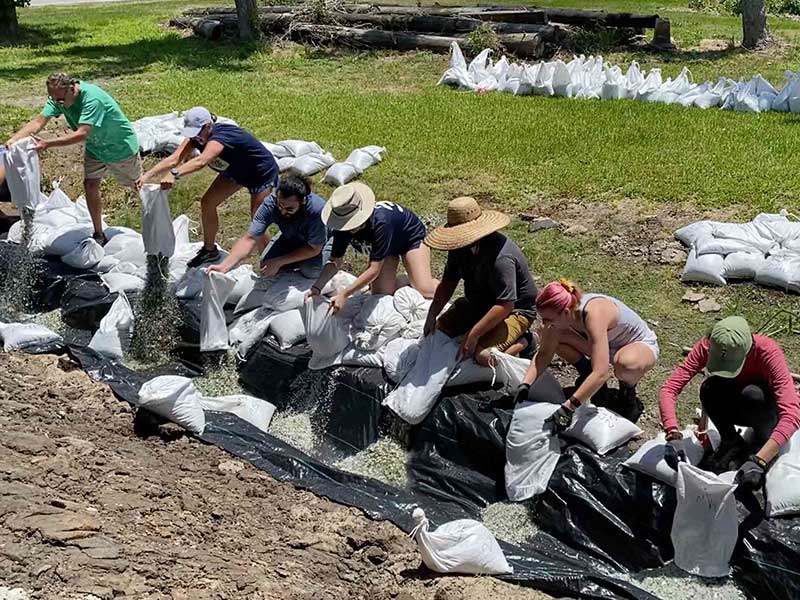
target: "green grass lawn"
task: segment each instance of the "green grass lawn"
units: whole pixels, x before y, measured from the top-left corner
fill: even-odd
[[[775,307],[797,308],[797,298],[743,284],[705,291],[724,305],[721,313],[704,315],[679,300],[687,288],[678,281],[679,267],[664,266],[612,252],[602,242],[615,233],[629,239],[668,237],[675,227],[706,215],[747,220],[759,212],[788,208],[800,213],[800,180],[795,150],[800,146],[800,118],[788,114],[752,115],[622,101],[614,102],[467,94],[434,86],[447,64],[447,57],[425,53],[412,54],[327,52],[288,45],[211,44],[168,29],[163,23],[187,7],[186,2],[124,3],[107,5],[19,10],[25,44],[16,48],[0,48],[0,139],[35,114],[44,100],[44,79],[53,70],[66,70],[109,89],[132,119],[202,105],[234,119],[266,141],[294,138],[315,140],[341,160],[354,148],[374,143],[388,147],[386,160],[363,177],[382,199],[398,201],[428,215],[441,213],[450,198],[467,193],[510,213],[543,213],[569,224],[587,224],[587,234],[569,236],[557,231],[530,234],[525,223],[516,218],[509,231],[524,249],[540,282],[569,275],[585,288],[618,295],[653,323],[662,345],[662,363],[643,385],[649,425],[655,423],[655,391],[680,355],[679,346],[690,344],[717,318],[738,310],[760,324]],[[740,19],[687,11],[679,0],[657,2],[557,0],[540,4],[654,12],[671,19],[679,53],[664,55],[615,49],[605,55],[622,66],[635,59],[647,69],[657,66],[673,77],[687,64],[698,80],[720,76],[747,77],[760,72],[779,85],[785,69],[798,69],[798,22],[771,18],[771,27],[782,45],[767,53],[697,51],[702,39],[740,40]],[[211,179],[209,173],[181,182],[171,195],[174,213],[186,212],[197,218],[197,200]],[[73,196],[80,178],[80,155],[51,153],[45,160],[47,178],[66,175]],[[228,244],[246,227],[246,199],[242,195],[223,209],[223,241]],[[136,202],[110,183],[106,189],[113,221],[137,225]],[[795,371],[800,369],[800,336],[780,334]],[[686,401],[683,416],[695,403]]]

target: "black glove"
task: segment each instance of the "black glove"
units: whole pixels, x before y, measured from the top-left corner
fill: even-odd
[[[566,430],[570,425],[575,411],[563,405],[548,418],[545,420],[544,424],[552,424],[554,434]]]
[[[682,448],[678,449],[672,444],[667,442],[665,449],[664,460],[669,467],[677,472],[679,462],[687,462],[687,457],[685,452]]]
[[[515,404],[519,404],[528,400],[529,392],[531,385],[529,384],[523,383],[518,386],[517,391],[515,397]]]
[[[760,489],[764,485],[766,473],[766,463],[757,456],[753,455],[743,464],[737,473],[735,479],[735,483],[753,490]]]

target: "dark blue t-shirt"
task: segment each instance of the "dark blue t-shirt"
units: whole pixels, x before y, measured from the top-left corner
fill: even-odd
[[[273,186],[277,184],[279,173],[278,166],[273,156],[257,138],[242,128],[231,124],[215,123],[209,141],[215,141],[223,145],[222,153],[208,166],[214,170],[220,172],[229,177],[237,183],[249,189],[256,188],[268,184]],[[202,153],[204,147],[197,146]]]
[[[315,194],[311,194],[306,198],[304,213],[295,219],[288,219],[281,214],[277,206],[277,197],[274,191],[262,203],[257,210],[248,231],[249,235],[256,238],[263,236],[269,226],[274,223],[280,228],[281,235],[288,241],[295,242],[298,246],[304,244],[321,246],[327,242],[327,229],[322,220],[321,216],[326,200]]]
[[[369,254],[369,261],[380,261],[389,256],[401,256],[420,245],[425,238],[426,230],[424,225],[417,215],[407,208],[395,203],[384,201],[376,203],[374,212],[366,223],[366,227],[354,234],[348,231],[333,231],[332,259],[344,256],[349,243],[358,252]]]

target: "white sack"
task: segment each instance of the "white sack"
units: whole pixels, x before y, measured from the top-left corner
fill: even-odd
[[[278,170],[282,173],[289,170],[297,159],[293,156],[287,156],[277,160]]]
[[[305,295],[312,287],[314,280],[305,278],[298,272],[285,272],[267,280],[262,278],[261,282],[266,288],[263,298],[263,305],[280,312],[301,308],[305,300]],[[254,287],[254,292],[258,285],[258,281]]]
[[[192,299],[200,297],[203,291],[203,288],[207,279],[205,271],[203,267],[194,267],[187,270],[183,277],[179,280],[175,286],[174,292],[176,297],[182,299]]]
[[[386,149],[379,146],[369,146],[353,150],[348,157],[345,162],[355,166],[362,173],[382,160],[382,155]]]
[[[330,303],[326,299],[314,298],[305,305],[302,313],[306,334],[307,342],[314,356],[322,358],[335,356],[345,349],[351,342],[350,333],[350,322],[339,315],[329,314]]]
[[[412,425],[420,423],[427,415],[434,405],[439,395],[456,364],[456,357],[458,350],[458,343],[440,331],[436,332],[422,340],[416,362],[398,387],[387,396],[383,403],[401,418]]]
[[[174,219],[172,223],[173,233],[175,240],[175,245],[176,249],[190,245],[190,221],[187,215],[180,215]]]
[[[321,294],[327,296],[333,296],[338,294],[350,287],[354,284],[357,278],[353,275],[345,271],[338,271],[328,282],[321,291]],[[350,299],[348,301],[349,304]]]
[[[112,256],[104,256],[93,268],[94,271],[101,274],[110,272],[114,268],[121,262],[118,259]]]
[[[658,68],[653,68],[645,78],[641,85],[636,91],[634,98],[637,100],[647,102],[654,102],[659,100],[662,83],[663,85],[661,70]]]
[[[104,258],[105,254],[103,248],[94,239],[90,238],[84,240],[71,252],[61,257],[62,262],[77,269],[90,269],[94,267]]]
[[[779,456],[767,471],[765,488],[766,506],[766,513],[769,518],[800,514],[800,432],[796,432],[783,447]]]
[[[656,438],[645,443],[630,457],[622,464],[631,469],[648,475],[674,487],[677,481],[677,472],[668,465],[664,459],[667,445],[665,433],[661,432]],[[702,445],[692,432],[687,430],[682,433],[683,439],[671,443],[678,449],[684,450],[688,463],[696,466],[703,457],[705,451]]]
[[[758,284],[779,288],[786,292],[790,291],[800,293],[800,254],[787,252],[781,250],[774,253],[767,258],[756,273],[755,280]]]
[[[405,318],[394,308],[394,300],[392,295],[372,295],[365,301],[358,315],[353,322],[354,342],[356,347],[362,350],[376,350],[394,338],[399,337],[406,324]]]
[[[6,149],[4,156],[6,179],[13,204],[22,211],[34,211],[41,199],[41,178],[39,156],[35,148],[36,140],[31,137],[25,137]]]
[[[402,381],[415,364],[419,351],[421,340],[398,338],[391,341],[385,346],[384,359],[384,370],[389,380],[395,383]]]
[[[710,236],[714,227],[720,223],[712,221],[698,221],[687,225],[679,229],[674,233],[674,237],[688,247],[694,247],[697,241],[702,238]]]
[[[474,83],[477,83],[485,79],[491,75],[490,69],[491,65],[490,55],[492,51],[491,49],[484,49],[470,62],[467,68],[470,80]]]
[[[734,472],[718,476],[684,463],[679,463],[677,482],[677,503],[671,533],[671,537],[675,552],[674,564],[688,573],[704,577],[727,577],[730,573],[729,561],[738,537],[738,522],[734,492],[737,486],[732,483]]]
[[[406,339],[413,340],[421,338],[424,334],[424,328],[427,320],[420,319],[409,323],[404,327],[401,333],[401,337]]]
[[[630,421],[603,407],[598,407],[589,403],[576,408],[571,425],[563,432],[564,436],[580,441],[599,454],[604,455],[643,433],[641,429]]]
[[[171,257],[175,250],[175,233],[173,228],[168,199],[168,190],[163,190],[159,184],[144,184],[139,191],[142,204],[142,236],[146,254],[152,256],[158,256]]]
[[[160,376],[146,382],[140,389],[138,406],[144,408],[177,424],[198,435],[203,433],[205,426],[205,417],[201,403],[201,397],[190,378],[175,376]]]
[[[246,395],[239,394],[219,397],[202,397],[200,402],[203,409],[234,414],[262,431],[267,432],[275,411],[275,406],[264,400]]]
[[[497,377],[496,369],[478,364],[472,357],[460,361],[452,372],[445,385],[446,388],[480,384],[494,384]]]
[[[218,272],[207,272],[204,284],[200,323],[200,348],[201,352],[228,350],[228,333],[225,314],[223,308],[235,285],[235,281],[226,275]]]
[[[281,349],[285,350],[295,345],[305,339],[306,335],[305,327],[300,309],[293,309],[293,310],[277,314],[272,321],[268,330],[277,340]]]
[[[409,323],[420,320],[424,321],[427,317],[429,309],[431,304],[431,300],[425,299],[420,292],[410,286],[404,286],[397,290],[393,296],[395,309]]]
[[[723,276],[727,281],[735,279],[753,279],[758,271],[766,261],[764,255],[746,252],[736,252],[726,256],[724,260],[724,269]]]
[[[467,69],[467,65],[462,52],[457,42],[452,42],[450,46],[450,56],[449,67],[436,85],[448,85],[460,88],[473,89],[475,88],[474,84]]]
[[[800,77],[795,73],[791,71],[785,71],[784,84],[782,88],[777,94],[773,101],[772,110],[779,112],[790,112],[790,105],[789,103],[790,97],[800,95]]]
[[[253,287],[256,275],[254,274],[252,265],[248,264],[243,264],[229,271],[227,275],[236,281],[235,287],[228,298],[228,303],[237,304]]]
[[[559,409],[560,405],[540,402],[524,402],[514,409],[506,440],[505,489],[510,500],[517,502],[526,500],[544,492],[561,455],[559,439],[553,432],[552,424],[545,425],[545,420],[549,418]]]
[[[323,179],[323,182],[333,186],[342,186],[357,178],[361,173],[355,166],[346,162],[340,162],[332,165],[327,171]]]
[[[142,266],[146,266],[146,256],[143,237],[138,234],[122,234],[115,237],[107,242],[104,248],[106,256],[112,256],[116,258],[121,262],[133,263]]]
[[[292,155],[289,149],[284,146],[280,144],[274,144],[269,142],[261,141],[262,145],[271,153],[276,160],[278,160]]]
[[[42,252],[47,255],[58,256],[64,256],[70,254],[76,250],[84,240],[92,237],[93,229],[92,225],[81,225],[77,224],[56,229],[47,227],[46,231],[41,231],[36,234],[40,241],[36,245],[41,248]]]
[[[681,281],[686,282],[699,282],[717,285],[725,285],[726,281],[723,275],[725,270],[724,263],[724,259],[721,255],[713,254],[709,254],[698,257],[695,250],[691,249],[687,261],[681,276]]]
[[[488,575],[513,573],[513,569],[509,566],[497,541],[489,530],[481,523],[468,519],[457,520],[443,524],[433,532],[429,532],[429,522],[421,508],[417,508],[412,512],[416,525],[410,536],[418,543],[423,563],[432,571],[443,573],[484,574]]]
[[[118,296],[112,305],[108,313],[103,317],[97,330],[89,343],[89,347],[102,355],[113,358],[121,359],[130,346],[134,325],[134,314],[130,304],[124,292],[119,292]]]
[[[6,352],[23,349],[40,344],[47,344],[60,341],[62,340],[61,336],[41,325],[30,323],[0,323],[0,339],[3,343],[3,347]]]
[[[510,355],[500,351],[493,347],[490,352],[497,374],[497,381],[502,384],[505,390],[510,393],[514,393],[522,382],[527,371],[530,366],[530,360]]]
[[[329,153],[313,153],[304,155],[296,159],[292,164],[290,168],[291,171],[306,177],[309,177],[329,167],[335,163],[335,158]]]
[[[277,143],[282,146],[294,157],[299,157],[311,154],[322,154],[323,150],[317,143],[300,140],[285,140]]]
[[[100,278],[109,290],[110,293],[142,291],[146,282],[138,276],[125,273],[110,272],[101,275]]]
[[[232,323],[229,332],[228,337],[230,345],[237,348],[237,352],[240,357],[245,357],[253,346],[262,340],[267,333],[272,320],[279,314],[270,309],[262,307],[245,314]]]

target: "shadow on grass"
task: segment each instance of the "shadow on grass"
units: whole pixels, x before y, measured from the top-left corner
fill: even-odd
[[[43,77],[56,70],[66,70],[86,79],[136,74],[144,71],[153,64],[162,63],[177,69],[209,69],[227,72],[241,72],[251,70],[248,60],[253,53],[264,49],[264,43],[245,44],[235,40],[212,42],[193,36],[184,37],[176,32],[167,32],[165,36],[157,39],[146,39],[128,43],[95,45],[81,41],[82,30],[72,27],[49,26],[32,28],[36,30],[26,33],[27,44],[35,47],[35,62],[10,64],[0,68],[0,79],[23,80],[39,75]],[[86,42],[90,41],[90,36],[86,36]]]
[[[36,48],[46,45],[69,43],[75,42],[78,38],[81,31],[80,29],[69,25],[53,25],[45,26],[20,24],[18,38],[13,44],[4,42],[0,44],[0,46],[26,46]]]

